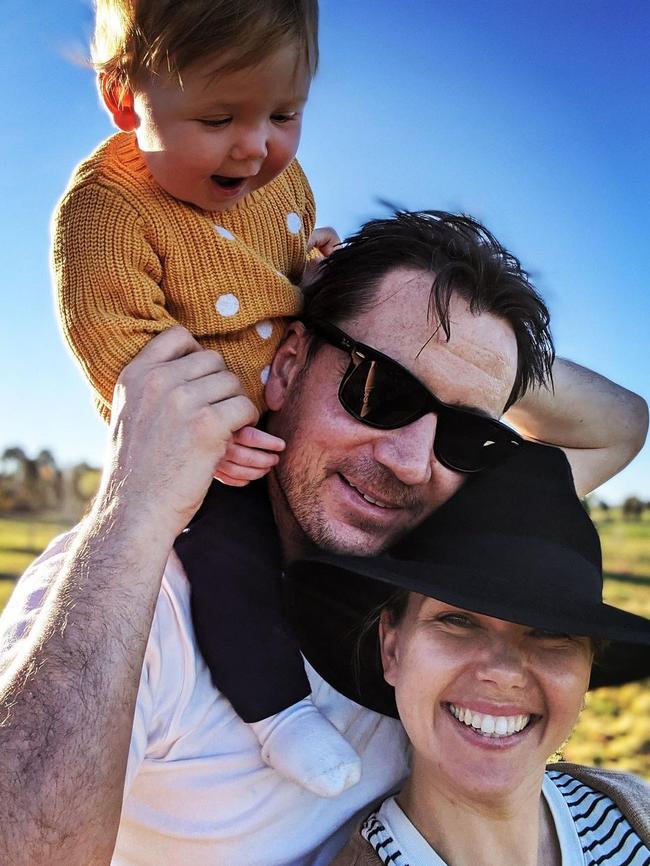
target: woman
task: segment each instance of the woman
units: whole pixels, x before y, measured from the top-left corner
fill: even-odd
[[[400,793],[370,810],[332,866],[390,863],[394,866],[597,866],[648,866],[650,859],[650,789],[635,777],[563,764],[545,764],[570,734],[589,686],[619,683],[650,675],[650,621],[603,604],[600,548],[597,533],[576,497],[568,464],[561,450],[525,444],[511,460],[468,481],[458,494],[389,554],[375,559],[324,557],[297,565],[289,574],[289,601],[307,658],[332,685],[355,700],[380,712],[400,715],[413,749],[411,773]],[[382,613],[367,621],[373,606]]]

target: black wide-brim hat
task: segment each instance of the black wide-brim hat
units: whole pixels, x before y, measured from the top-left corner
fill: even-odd
[[[592,668],[590,688],[619,684],[650,676],[650,620],[602,603],[602,565],[599,535],[576,495],[569,463],[561,449],[526,443],[502,464],[468,478],[459,491],[416,529],[382,556],[365,557],[322,554],[290,565],[284,586],[288,613],[306,659],[326,681],[345,696],[383,714],[397,716],[393,689],[385,683],[380,663],[377,625],[367,628],[369,615],[380,609],[398,588],[414,591],[467,610],[527,626],[607,641]]]

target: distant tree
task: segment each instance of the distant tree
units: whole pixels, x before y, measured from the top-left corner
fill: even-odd
[[[0,474],[4,477],[13,477],[23,472],[27,458],[25,453],[22,448],[15,446],[5,449],[0,458]]]
[[[56,463],[54,456],[48,449],[43,449],[36,457],[36,464],[39,480],[40,508],[56,508],[61,506],[63,494],[62,474]]]
[[[643,502],[636,496],[630,496],[625,499],[622,506],[623,519],[630,521],[638,521],[641,519],[645,506]]]
[[[62,479],[53,454],[47,449],[43,449],[34,460],[29,458],[21,447],[13,446],[5,450],[0,457],[0,507],[3,511],[32,512],[58,508],[62,500]]]

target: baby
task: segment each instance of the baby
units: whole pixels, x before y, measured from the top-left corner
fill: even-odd
[[[187,327],[203,347],[219,351],[260,411],[264,411],[263,390],[270,364],[288,320],[300,312],[300,282],[311,247],[327,255],[338,240],[332,230],[314,230],[315,208],[311,189],[295,156],[300,137],[302,113],[317,63],[317,0],[111,0],[97,0],[93,57],[100,96],[120,132],[103,142],[75,171],[53,218],[53,272],[63,333],[92,386],[103,418],[109,419],[113,390],[120,372],[152,336],[177,323]],[[263,651],[254,676],[241,669],[234,678],[221,673],[237,662],[237,646],[219,646],[219,633],[209,636],[212,648],[207,659],[213,680],[260,739],[262,758],[286,777],[322,796],[334,796],[357,781],[361,770],[356,752],[312,704],[304,669],[296,689],[303,699],[277,712],[260,705],[251,710],[250,681],[263,674]],[[247,428],[236,435],[234,444],[215,473],[233,486],[263,475],[276,461],[284,442],[260,430]],[[213,576],[215,601],[223,616],[240,589],[227,573]],[[242,633],[241,643],[254,643],[255,636]],[[222,681],[242,685],[223,690]],[[239,598],[231,610],[242,610]]]

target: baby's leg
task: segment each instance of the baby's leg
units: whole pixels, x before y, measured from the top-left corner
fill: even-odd
[[[251,725],[261,744],[263,760],[282,775],[321,797],[335,797],[359,781],[361,773],[361,765],[359,757],[353,748],[319,710],[309,697],[269,718]]]
[[[174,545],[190,580],[192,613],[197,641],[216,687],[227,697],[243,721],[250,724],[261,743],[263,760],[286,777],[321,796],[334,796],[358,781],[361,766],[355,751],[311,702],[309,685],[299,648],[283,613],[280,584],[282,564],[278,536],[263,480],[238,489],[214,483],[195,519]]]

